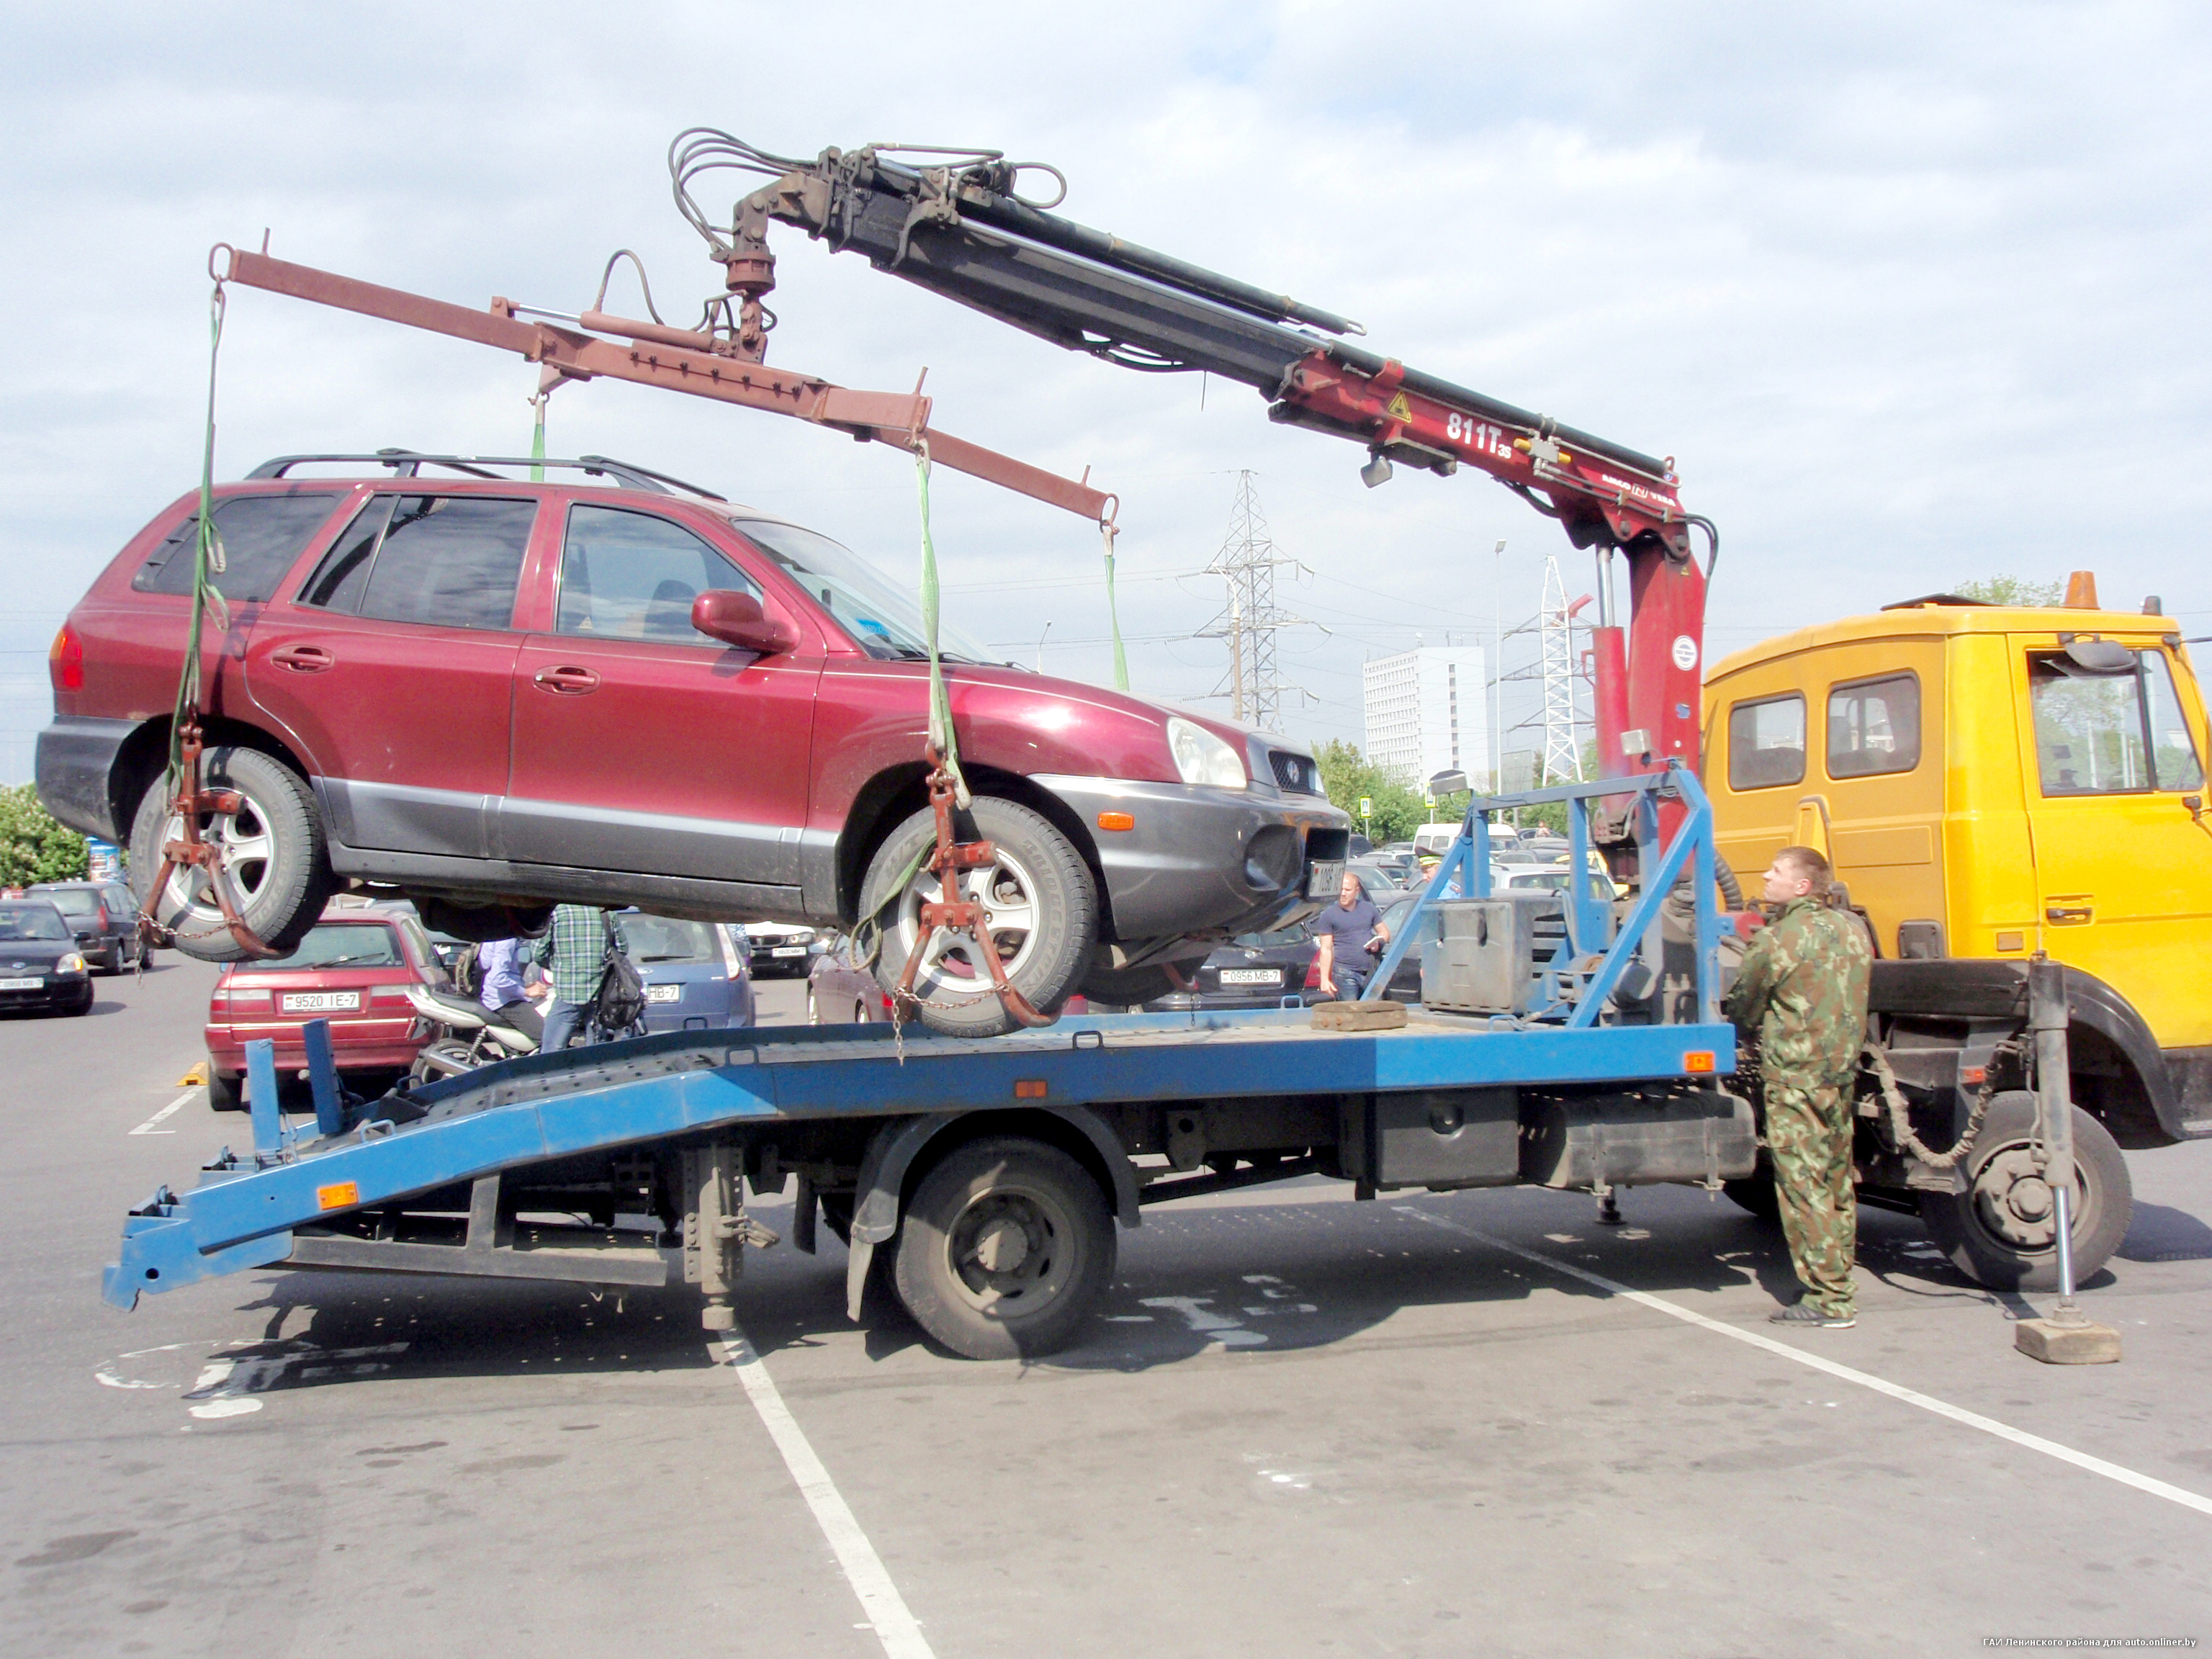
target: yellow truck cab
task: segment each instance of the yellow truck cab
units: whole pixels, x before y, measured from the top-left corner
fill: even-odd
[[[1785,844],[1819,847],[1872,927],[1878,952],[1872,1013],[1924,1139],[1956,1137],[1993,1066],[2003,1087],[1971,1153],[1948,1179],[1897,1153],[1888,1124],[1861,1130],[1862,1200],[1917,1206],[1960,1266],[1985,1282],[2033,1287],[2055,1281],[2049,1194],[2007,1137],[2027,1108],[2015,1038],[2025,1023],[2025,963],[2039,950],[2066,966],[2073,1099],[2104,1144],[2085,1156],[2077,1237],[2100,1220],[2116,1247],[2125,1225],[2125,1166],[2112,1146],[2154,1147],[2212,1130],[2212,821],[2205,811],[2206,708],[2175,623],[2166,617],[2095,609],[2093,581],[2081,573],[2064,607],[1999,607],[1940,594],[1800,631],[1732,654],[1712,667],[1705,684],[1705,776],[1723,858],[1748,881]],[[2107,1165],[2101,1216],[2094,1208],[2098,1157]]]

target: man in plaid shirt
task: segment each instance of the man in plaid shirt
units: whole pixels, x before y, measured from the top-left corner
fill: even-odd
[[[538,949],[536,960],[545,969],[551,990],[544,1014],[544,1031],[540,1051],[550,1052],[567,1048],[599,991],[607,945],[611,943],[618,951],[626,950],[619,928],[608,911],[584,905],[562,904],[555,908],[552,922]],[[601,1040],[601,1035],[586,1024],[583,1031],[586,1043]]]

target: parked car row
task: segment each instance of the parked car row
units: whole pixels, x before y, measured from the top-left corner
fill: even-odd
[[[212,990],[204,1034],[209,1059],[209,1104],[217,1111],[241,1107],[247,1041],[270,1038],[280,1077],[295,1079],[307,1064],[303,1026],[316,1018],[329,1020],[334,1060],[348,1087],[376,1093],[408,1072],[439,1031],[433,1020],[441,1000],[451,1000],[463,1018],[482,1005],[455,989],[456,970],[477,944],[429,932],[410,904],[340,899],[327,904],[316,925],[283,957],[226,964]],[[748,943],[738,927],[629,910],[616,916],[626,951],[644,983],[646,1032],[750,1026],[756,1018]]]

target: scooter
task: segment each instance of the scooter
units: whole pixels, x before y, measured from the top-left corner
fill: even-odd
[[[416,1085],[449,1077],[495,1061],[538,1051],[538,1041],[471,997],[417,983],[406,986],[405,994],[418,1015],[445,1031],[422,1048],[410,1069],[410,1080]]]

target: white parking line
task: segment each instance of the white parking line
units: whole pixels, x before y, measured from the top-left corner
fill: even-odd
[[[177,1131],[161,1129],[156,1127],[201,1094],[202,1091],[197,1086],[181,1095],[144,1122],[127,1133],[131,1135],[172,1134]]]
[[[766,1367],[740,1329],[724,1340],[708,1341],[709,1354],[735,1371],[836,1558],[889,1659],[933,1659],[933,1654],[882,1562],[782,1399]]]
[[[1392,1206],[1400,1213],[1483,1243],[1674,1317],[1911,1405],[2203,1514],[2212,1515],[2212,1499],[2035,1435],[1872,1375],[1710,1317],[1592,1272],[1405,1204]]]

